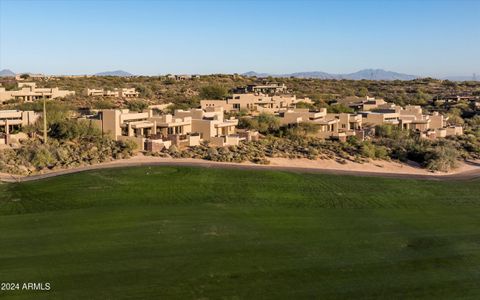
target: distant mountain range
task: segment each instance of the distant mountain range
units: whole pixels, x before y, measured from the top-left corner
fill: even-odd
[[[418,78],[422,78],[422,76],[412,75],[383,70],[384,69],[365,69],[354,73],[340,74],[335,74],[317,71],[311,72],[302,72],[283,74],[257,73],[253,71],[247,72],[241,75],[247,76],[266,77],[270,76],[275,77],[286,77],[303,78],[326,79],[337,79],[360,80],[364,79],[369,80],[412,80]],[[463,81],[480,80],[480,78],[473,78],[473,76],[447,76],[445,77],[437,77],[437,79],[457,81]]]
[[[309,72],[301,72],[282,74],[259,73],[252,71],[244,73],[242,75],[251,77],[255,76],[261,78],[272,76],[273,77],[283,77],[324,79],[337,79],[360,80],[364,79],[369,80],[412,80],[423,76],[412,75],[383,70],[384,69],[365,69],[357,72],[344,74],[336,74],[317,71]],[[114,71],[109,71],[96,73],[95,76],[109,76],[128,77],[135,76],[134,74],[121,70],[116,70]],[[473,76],[448,76],[444,77],[436,77],[439,79],[457,81],[469,81],[473,80],[480,81],[480,77],[474,79]],[[17,74],[8,69],[0,70],[0,77],[14,76]]]
[[[2,69],[4,70],[0,70],[0,77],[14,77],[16,74],[12,71],[8,69]]]
[[[252,71],[242,74],[248,76],[266,77],[270,76],[277,77],[287,77],[304,78],[327,79],[339,79],[360,80],[364,79],[371,80],[412,80],[420,77],[419,76],[404,74],[385,70],[381,69],[365,69],[354,73],[342,74],[334,74],[323,72],[316,71],[312,72],[301,72],[286,74],[277,74],[257,73]]]
[[[134,75],[128,72],[121,70],[116,70],[114,71],[110,71],[102,72],[94,74],[96,76],[112,76],[125,77],[129,77],[134,76]]]

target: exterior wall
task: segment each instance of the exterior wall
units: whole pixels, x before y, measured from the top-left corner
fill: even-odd
[[[164,149],[164,148],[168,149],[171,147],[172,143],[171,141],[155,140],[147,140],[145,143],[145,150],[152,152],[158,152]]]
[[[438,129],[446,127],[446,118],[442,115],[437,112],[434,112],[430,117],[431,122],[430,123],[430,128],[433,129]]]
[[[422,107],[415,105],[408,105],[404,107],[406,108],[398,107],[396,107],[394,111],[400,114],[400,116],[405,115],[412,115],[419,119],[422,119],[423,117]]]
[[[200,138],[204,140],[208,141],[213,137],[215,136],[214,124],[208,120],[197,119],[193,119],[192,122],[192,130],[200,134]]]
[[[220,107],[224,109],[226,111],[233,111],[234,109],[232,104],[229,104],[227,100],[202,100],[200,101],[201,107],[201,109],[205,110],[211,107]]]
[[[424,122],[412,122],[410,128],[410,129],[415,130],[422,132],[423,132],[427,131],[430,127],[430,120],[428,120]]]
[[[461,135],[463,134],[463,128],[460,126],[451,126],[446,128],[446,136],[450,136]]]
[[[380,106],[384,105],[387,103],[382,99],[368,98],[367,96],[367,99],[363,102],[362,109],[362,110],[367,111],[371,111],[369,110],[380,108]]]
[[[438,137],[443,138],[447,136],[447,132],[446,128],[438,128],[440,129],[436,129],[435,132],[436,137]]]
[[[284,111],[280,113],[281,118],[280,118],[282,125],[293,124],[297,124],[301,122],[308,122],[318,120],[324,120],[327,114],[324,108],[318,111],[311,111],[308,109],[291,109]]]
[[[12,99],[11,92],[7,92],[5,88],[4,87],[0,87],[0,103],[2,103],[8,100]]]
[[[135,131],[132,125],[139,121],[147,121],[149,114],[147,113],[133,113],[126,110],[102,110],[100,113],[100,120],[94,123],[105,133],[110,135],[114,139],[118,140],[120,136],[126,136],[135,137]],[[122,134],[122,125],[127,125],[126,132],[128,134]]]
[[[101,113],[100,127],[103,132],[109,134],[112,138],[116,139],[116,137],[121,135],[120,118],[121,111],[117,110],[102,110]]]
[[[326,119],[338,119],[339,121],[339,130],[349,131],[350,130],[358,130],[362,128],[362,116],[360,115],[346,113],[332,114],[328,113],[326,117],[328,118]]]
[[[117,136],[117,140],[120,141],[132,141],[136,144],[137,148],[137,149],[142,151],[145,150],[145,141],[146,139],[142,137],[126,136]]]
[[[366,125],[370,125],[374,126],[386,124],[398,125],[400,124],[399,119],[399,114],[397,113],[370,113],[366,112],[368,113],[361,113],[363,118],[362,123]]]
[[[236,132],[239,136],[241,140],[242,139],[249,142],[252,141],[258,141],[260,137],[259,133],[258,131],[254,131],[241,129],[237,129]]]

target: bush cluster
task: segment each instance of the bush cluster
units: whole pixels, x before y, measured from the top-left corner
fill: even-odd
[[[47,169],[56,169],[69,168],[100,163],[116,159],[127,158],[131,156],[135,146],[130,143],[121,142],[117,142],[110,139],[96,140],[77,142],[64,142],[53,139],[46,144],[41,143],[38,139],[25,142],[20,149],[7,149],[0,152],[0,172],[25,175],[41,171]]]

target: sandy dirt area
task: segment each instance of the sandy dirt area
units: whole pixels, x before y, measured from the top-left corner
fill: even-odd
[[[431,175],[441,176],[446,175],[450,175],[478,169],[479,167],[472,164],[460,163],[459,168],[447,173],[443,172],[435,172],[435,173],[417,166],[407,164],[393,161],[373,160],[371,162],[362,164],[349,161],[346,161],[345,165],[333,160],[319,160],[299,159],[277,158],[269,158],[270,162],[270,166],[274,166],[306,168],[320,169],[337,170],[343,170],[365,172],[379,172],[383,173],[406,174]]]
[[[390,161],[373,161],[361,164],[349,161],[345,163],[340,163],[334,160],[318,160],[298,159],[276,158],[269,158],[271,164],[267,165],[258,165],[248,162],[239,164],[237,163],[213,162],[199,159],[180,159],[164,158],[138,155],[129,159],[117,160],[100,164],[69,169],[49,170],[42,173],[28,176],[18,176],[4,173],[0,173],[0,180],[6,182],[29,181],[90,170],[135,166],[160,165],[197,166],[211,168],[231,168],[265,170],[278,170],[298,172],[310,172],[345,175],[376,176],[427,179],[471,179],[480,177],[480,161],[462,162],[458,168],[449,173],[437,172],[434,173],[424,169],[411,165]]]

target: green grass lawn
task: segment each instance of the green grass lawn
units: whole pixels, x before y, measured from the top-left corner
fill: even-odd
[[[298,299],[355,298],[405,299],[410,298],[480,298],[480,181],[446,182],[290,173],[286,172],[233,170],[177,167],[139,167],[88,172],[18,184],[0,184],[0,282],[49,282],[53,288],[49,291],[0,291],[0,298],[27,299],[119,299],[124,298],[151,299],[237,299],[270,298]]]

